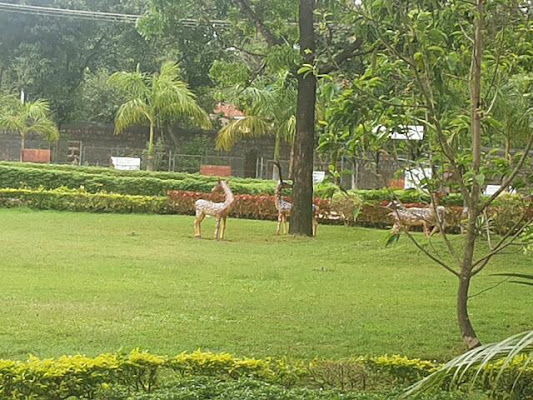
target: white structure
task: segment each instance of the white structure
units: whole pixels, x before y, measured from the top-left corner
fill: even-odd
[[[400,127],[399,131],[394,131],[390,132],[389,137],[390,139],[399,140],[408,140],[419,141],[423,140],[424,136],[424,127],[416,125],[409,125]],[[388,128],[381,125],[373,129],[374,133],[382,132]]]
[[[421,189],[423,185],[423,180],[432,178],[432,172],[431,168],[412,168],[414,169],[409,169],[405,171],[404,178],[404,189]]]
[[[323,182],[325,178],[325,171],[313,171],[313,184],[317,184]]]
[[[114,169],[121,170],[140,170],[141,160],[140,158],[126,157],[111,157],[111,161],[114,168]]]

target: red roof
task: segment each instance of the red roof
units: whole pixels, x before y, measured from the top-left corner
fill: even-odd
[[[225,117],[229,119],[233,119],[236,117],[244,117],[244,116],[243,112],[238,109],[233,105],[224,103],[218,103],[215,108],[214,111],[215,114],[221,114]]]

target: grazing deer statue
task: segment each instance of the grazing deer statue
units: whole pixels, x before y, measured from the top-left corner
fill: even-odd
[[[292,185],[283,181],[282,177],[281,166],[279,162],[275,162],[276,167],[277,166],[279,174],[279,180],[276,186],[275,193],[275,206],[278,212],[278,222],[277,226],[276,235],[279,235],[281,226],[283,223],[283,228],[284,234],[288,234],[287,224],[287,220],[290,215],[292,207],[292,203],[283,200],[282,194],[282,190],[286,188],[292,188]],[[318,223],[317,219],[318,215],[318,209],[313,203],[313,227],[312,231],[313,236],[316,236]]]
[[[407,208],[397,202],[391,202],[386,207],[393,210],[388,214],[394,219],[394,224],[392,230],[393,235],[398,234],[401,230],[407,231],[414,226],[422,226],[424,232],[427,237],[431,236],[435,233],[445,228],[446,223],[445,218],[446,211],[445,207],[439,205],[440,197],[436,194],[432,194],[432,199],[429,207],[419,207]],[[430,227],[433,227],[430,233],[429,229]]]
[[[219,180],[217,185],[212,189],[212,193],[222,188],[225,194],[225,201],[222,203],[216,203],[211,201],[200,199],[195,202],[195,208],[196,218],[194,223],[195,229],[195,238],[201,238],[201,223],[206,215],[216,217],[215,240],[219,239],[220,224],[222,220],[222,229],[220,237],[223,241],[225,236],[226,220],[228,214],[234,201],[234,197],[226,181]]]

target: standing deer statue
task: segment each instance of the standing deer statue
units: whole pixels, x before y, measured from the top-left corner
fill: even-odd
[[[288,233],[287,225],[287,221],[290,215],[292,207],[291,203],[284,200],[282,196],[282,190],[286,188],[292,188],[292,184],[287,183],[283,181],[282,176],[281,166],[279,162],[275,162],[276,167],[277,166],[279,174],[279,180],[276,186],[275,191],[275,206],[278,212],[278,222],[277,226],[276,235],[279,235],[281,226],[283,223],[283,228],[284,234]],[[313,236],[316,236],[318,223],[317,216],[318,218],[318,209],[313,203],[313,225],[312,232]]]
[[[432,199],[429,207],[417,207],[407,208],[397,202],[391,202],[386,207],[393,210],[388,214],[394,219],[394,224],[391,232],[393,235],[398,234],[401,230],[407,231],[414,226],[422,226],[424,232],[427,237],[431,236],[442,229],[445,229],[446,224],[445,217],[446,211],[445,207],[439,205],[440,197],[436,194],[432,194]],[[431,231],[428,228],[433,227]]]
[[[201,238],[201,223],[206,216],[215,216],[216,220],[215,234],[214,236],[217,241],[219,239],[219,235],[221,220],[222,222],[222,228],[220,236],[221,241],[225,239],[226,219],[229,212],[234,201],[234,196],[226,181],[219,180],[216,186],[212,190],[212,192],[222,189],[225,194],[225,201],[221,203],[216,203],[208,200],[200,199],[195,202],[195,210],[196,218],[194,222],[195,232],[195,238]]]

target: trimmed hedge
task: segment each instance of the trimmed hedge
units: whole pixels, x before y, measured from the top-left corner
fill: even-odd
[[[128,195],[163,196],[170,190],[177,190],[201,192],[206,193],[210,192],[218,178],[193,174],[162,172],[128,171],[119,171],[108,168],[67,166],[63,165],[48,165],[24,163],[0,163],[0,188],[56,189],[62,187],[73,189],[83,188],[90,193],[107,192]],[[358,195],[363,201],[372,202],[390,201],[396,199],[404,203],[430,203],[427,195],[414,190],[395,190],[381,189],[379,190],[355,190],[350,192]],[[275,182],[268,180],[232,178],[228,178],[232,191],[236,194],[263,195],[274,195]],[[333,185],[325,183],[315,186],[315,196],[322,198],[331,198],[337,188]],[[444,205],[463,205],[460,195],[451,195],[442,200]]]
[[[166,197],[144,196],[137,196],[103,193],[92,194],[81,190],[73,190],[61,188],[60,189],[50,190],[39,189],[35,190],[27,189],[0,189],[0,207],[4,207],[9,208],[23,206],[36,209],[45,210],[78,211],[112,213],[146,213],[167,214],[174,213]]]
[[[222,195],[214,193],[207,193],[184,191],[170,191],[168,197],[160,196],[145,196],[125,195],[109,193],[90,193],[82,189],[75,190],[64,188],[49,190],[40,188],[35,190],[29,189],[0,189],[0,207],[8,208],[24,206],[35,209],[47,210],[97,212],[106,213],[139,213],[195,215],[194,202],[200,198],[215,201],[223,201]],[[235,195],[235,202],[230,213],[230,217],[263,220],[277,220],[277,211],[275,207],[273,196],[263,195]],[[384,201],[380,203],[365,203],[356,221],[356,225],[379,228],[385,228],[393,224],[389,215],[390,211],[383,206],[388,202]],[[326,224],[343,224],[342,219],[332,211],[330,201],[323,199],[315,198],[315,203],[319,209],[319,222]],[[447,215],[449,226],[457,226],[463,208],[457,207],[452,207]]]
[[[191,353],[184,352],[174,357],[158,356],[137,349],[127,354],[115,353],[103,354],[93,358],[80,355],[60,357],[56,359],[39,359],[33,356],[26,362],[6,360],[0,360],[0,399],[58,399],[65,398],[90,399],[161,398],[150,395],[165,387],[168,399],[181,397],[170,397],[177,389],[195,385],[195,381],[210,386],[210,382],[247,382],[254,387],[250,379],[260,386],[278,387],[275,392],[297,385],[308,387],[300,390],[312,395],[312,388],[329,389],[331,394],[356,390],[360,391],[377,390],[383,391],[400,390],[434,371],[439,365],[433,362],[397,356],[361,357],[346,360],[302,362],[270,359],[236,358],[226,353],[217,354],[198,351]],[[503,394],[514,382],[518,376],[522,398],[529,398],[533,393],[533,367],[521,364],[511,365],[496,388]],[[494,389],[494,380],[486,379],[480,381],[479,390]],[[362,398],[345,393],[351,397],[335,396],[326,398]],[[489,377],[493,367],[489,365],[486,372]],[[199,380],[192,377],[210,377]],[[312,396],[303,398],[324,398]],[[299,397],[280,397],[289,399]]]
[[[210,192],[218,179],[214,177],[205,177],[181,174],[173,178],[164,179],[148,176],[121,175],[117,176],[102,173],[96,174],[71,170],[62,170],[0,165],[0,188],[24,188],[35,189],[39,188],[50,189],[56,189],[62,187],[73,189],[83,188],[90,193],[107,192],[128,195],[163,196],[169,190],[185,190],[203,192]],[[256,194],[265,193],[274,194],[274,185],[273,181],[242,182],[242,180],[231,180],[231,186],[234,193]]]

